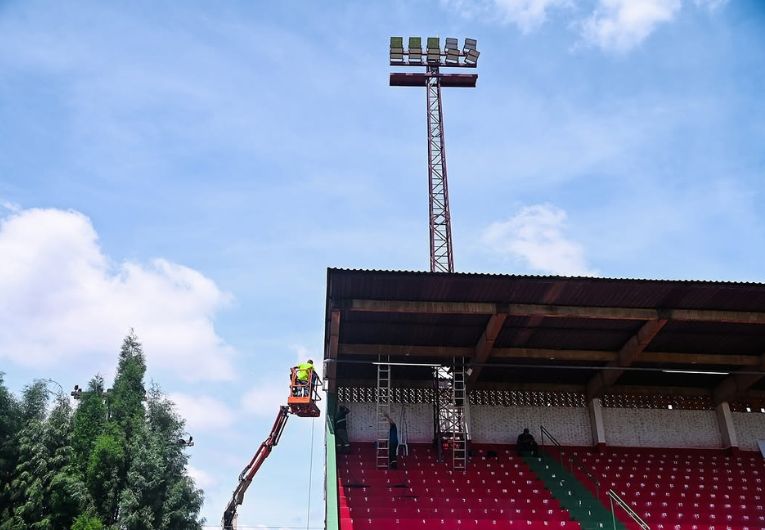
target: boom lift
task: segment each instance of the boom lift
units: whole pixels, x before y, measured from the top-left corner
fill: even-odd
[[[319,417],[320,411],[316,402],[321,400],[318,392],[317,383],[321,383],[312,370],[309,371],[307,383],[297,379],[297,371],[294,367],[291,372],[290,385],[290,395],[287,401],[288,405],[281,405],[268,437],[262,443],[251,460],[239,475],[238,484],[223,514],[222,524],[223,530],[236,530],[237,509],[243,502],[245,493],[249,487],[253,478],[265,460],[279,441],[290,414],[294,414],[300,417]]]

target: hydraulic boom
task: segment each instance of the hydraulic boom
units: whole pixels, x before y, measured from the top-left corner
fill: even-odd
[[[320,411],[316,402],[322,400],[318,394],[318,386],[322,382],[314,373],[313,369],[308,369],[304,380],[298,377],[297,367],[291,370],[290,387],[290,394],[287,401],[288,405],[280,406],[279,412],[268,436],[262,443],[251,460],[239,475],[238,484],[224,512],[222,520],[222,529],[227,530],[236,530],[237,507],[243,503],[244,496],[254,477],[267,457],[278,443],[290,414],[294,414],[300,417],[319,417]]]
[[[224,530],[235,530],[235,522],[237,513],[237,507],[243,503],[244,496],[251,483],[253,478],[274,447],[278,444],[280,438],[290,414],[290,410],[288,406],[281,406],[270,433],[266,439],[261,445],[251,460],[239,475],[239,482],[224,512],[222,524]]]

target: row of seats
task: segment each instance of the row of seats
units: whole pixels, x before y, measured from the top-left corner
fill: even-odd
[[[602,453],[589,448],[564,450],[564,462],[573,455],[581,466],[588,468],[590,474],[600,478],[600,494],[604,503],[608,502],[605,492],[610,488],[631,505],[634,510],[654,529],[675,530],[730,530],[765,528],[765,463],[761,456],[749,453],[734,455],[725,454],[722,450],[674,450],[660,453],[655,450],[634,448],[606,448]],[[583,483],[594,490],[594,487],[580,468],[574,472]],[[628,521],[627,515],[618,510],[621,520]]]
[[[544,510],[540,509],[489,509],[485,510],[469,508],[435,508],[408,506],[391,507],[387,506],[347,506],[340,509],[341,517],[375,518],[384,517],[416,518],[421,517],[427,517],[432,518],[437,517],[453,519],[487,519],[565,521],[571,520],[567,510],[557,509]]]
[[[341,530],[406,530],[414,529],[431,530],[580,530],[579,524],[572,521],[560,521],[504,520],[458,519],[430,518],[376,518],[372,519],[340,518],[340,524]]]
[[[580,530],[579,526],[552,496],[523,460],[503,446],[475,448],[467,471],[454,471],[447,462],[438,462],[435,452],[430,445],[409,445],[409,456],[400,456],[397,470],[379,469],[373,444],[352,444],[350,454],[339,455],[338,464],[341,530],[399,529],[474,530]]]

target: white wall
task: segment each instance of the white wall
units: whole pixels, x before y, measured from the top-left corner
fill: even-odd
[[[413,443],[428,443],[432,441],[433,435],[433,428],[432,405],[424,404],[412,404],[404,405],[404,412],[402,416],[402,404],[391,404],[391,416],[397,424],[399,432],[399,439],[403,441],[404,429],[406,429],[407,441]],[[377,440],[376,427],[377,429],[376,408],[376,403],[345,403],[341,402],[338,404],[346,406],[351,410],[347,420],[349,438],[351,442],[371,442]]]
[[[607,445],[615,446],[710,448],[722,448],[722,440],[715,411],[615,408],[602,408]],[[523,428],[528,427],[539,442],[539,426],[544,425],[563,446],[593,446],[589,415],[585,407],[497,407],[473,405],[470,409],[472,440],[477,443],[494,443],[513,444]],[[374,441],[376,437],[375,403],[341,403],[352,411],[347,420],[350,441]],[[405,404],[405,421],[408,432],[408,441],[414,443],[430,443],[433,434],[432,406],[427,404]],[[757,450],[756,439],[765,439],[765,414],[745,413],[733,413],[740,449]],[[400,432],[403,428],[401,404],[393,404],[391,410]]]
[[[583,407],[496,407],[473,405],[470,409],[472,428],[472,440],[477,443],[494,443],[515,444],[518,435],[525,428],[529,428],[531,433],[540,441],[539,427],[543,424],[562,445],[592,446],[592,437],[587,409]]]
[[[675,410],[619,408],[603,408],[603,413],[606,441],[607,445],[614,446],[699,448],[722,448],[722,440],[715,412],[711,410]]]
[[[765,414],[761,413],[749,413],[733,412],[732,414],[740,449],[745,450],[758,451],[757,440],[765,440]]]

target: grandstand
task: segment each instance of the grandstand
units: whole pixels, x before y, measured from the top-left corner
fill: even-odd
[[[329,530],[415,528],[452,529],[647,528],[680,530],[765,529],[765,466],[757,442],[765,437],[765,290],[763,284],[328,269],[324,360],[327,392],[326,526]],[[345,455],[335,451],[333,413],[340,404],[352,410],[347,423],[352,449]],[[398,469],[387,469],[387,421],[381,421],[387,412],[397,421],[401,443]],[[539,457],[516,454],[515,438],[527,426],[542,446]]]

